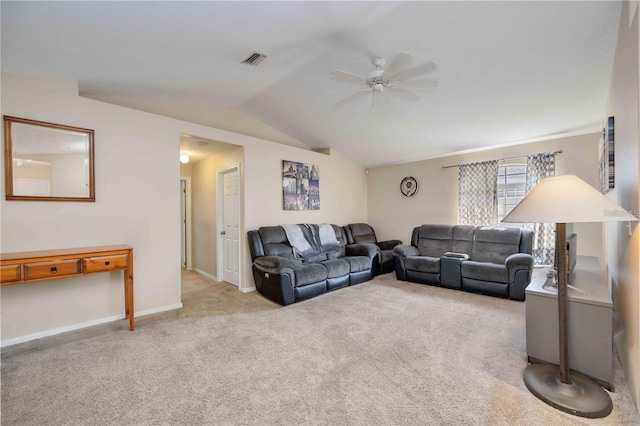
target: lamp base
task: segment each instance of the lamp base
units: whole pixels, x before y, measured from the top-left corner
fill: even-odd
[[[582,374],[573,371],[569,373],[570,385],[561,382],[559,367],[546,364],[530,364],[523,373],[523,380],[529,391],[541,400],[557,409],[577,416],[589,418],[600,418],[605,417],[611,413],[613,407],[611,399],[605,390],[597,384]]]

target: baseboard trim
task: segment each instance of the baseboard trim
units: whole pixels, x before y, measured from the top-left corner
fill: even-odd
[[[254,286],[252,287],[251,287],[244,289],[240,289],[240,291],[244,293],[248,293],[251,292],[256,291],[256,287]]]
[[[71,325],[35,333],[14,338],[0,341],[0,347],[5,347],[38,339],[52,336],[63,333],[82,329],[124,319],[126,315],[123,314],[102,318],[95,320]],[[151,309],[134,313],[134,318],[135,318],[156,313],[183,308],[183,303],[179,303],[158,308]]]
[[[218,282],[218,281],[217,277],[210,274],[197,268],[192,269],[199,274],[211,280]]]
[[[182,303],[178,303],[176,304],[170,305],[158,308],[151,309],[143,311],[136,312],[134,316],[136,318],[144,316],[167,311],[179,309],[183,308],[183,304]]]

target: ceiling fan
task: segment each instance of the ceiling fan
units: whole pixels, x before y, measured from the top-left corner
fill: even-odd
[[[415,102],[419,98],[414,92],[431,92],[435,90],[438,84],[436,80],[420,80],[406,81],[416,76],[435,70],[435,65],[432,61],[410,69],[413,62],[413,56],[404,52],[397,55],[395,59],[385,68],[386,61],[381,57],[377,57],[372,61],[376,69],[369,73],[366,77],[342,71],[331,71],[331,78],[338,81],[360,85],[360,90],[334,103],[338,106],[372,94],[372,106],[375,111],[377,105],[381,110],[386,111],[391,110],[391,104],[387,93],[391,93]]]

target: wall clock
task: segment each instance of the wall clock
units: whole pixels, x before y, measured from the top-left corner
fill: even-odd
[[[405,177],[402,181],[400,185],[400,189],[403,195],[404,195],[408,197],[415,195],[418,189],[418,184],[416,179],[412,177]]]

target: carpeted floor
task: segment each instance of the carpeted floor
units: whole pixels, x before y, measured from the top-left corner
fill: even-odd
[[[530,395],[521,379],[526,364],[524,303],[399,281],[391,274],[284,308],[255,293],[244,294],[228,284],[214,283],[188,271],[183,274],[183,310],[137,319],[135,332],[129,332],[124,321],[2,349],[1,414],[2,425],[202,424],[221,425],[237,424],[408,425],[522,425],[593,424],[638,425],[640,420],[617,360],[615,366],[614,410],[606,419],[588,420],[557,411]]]

